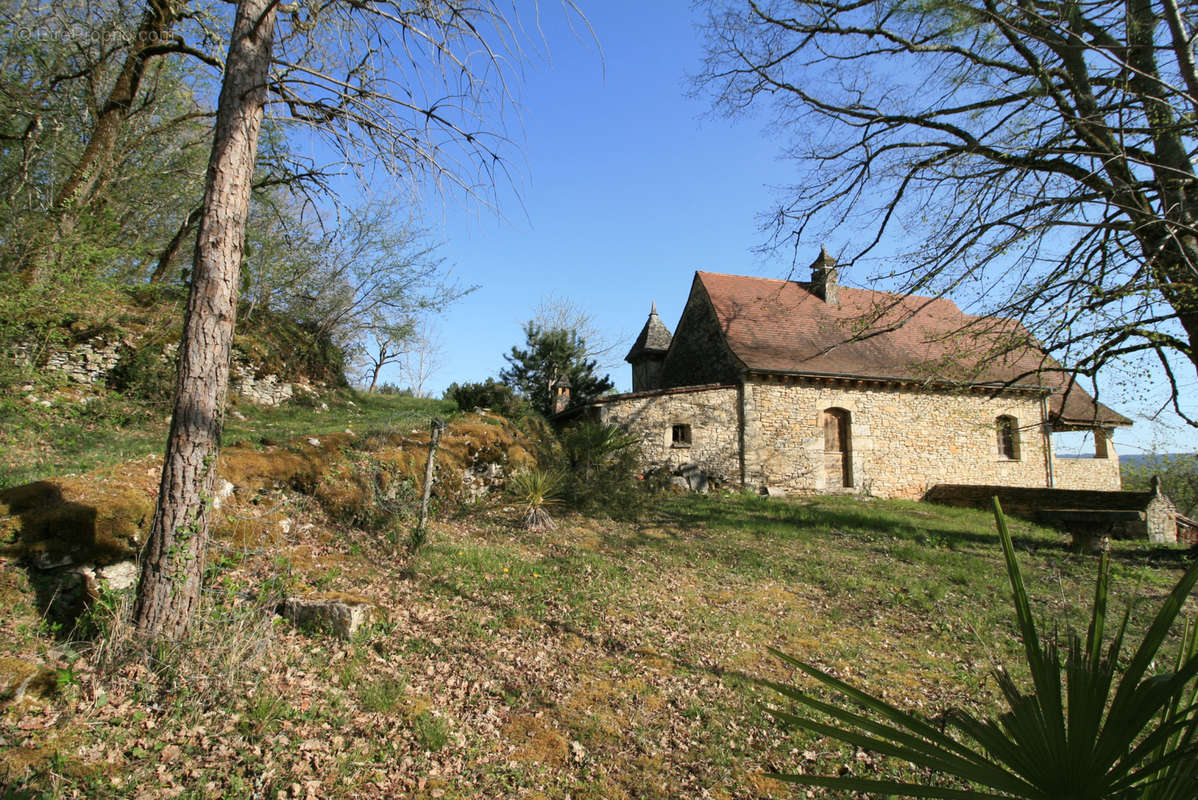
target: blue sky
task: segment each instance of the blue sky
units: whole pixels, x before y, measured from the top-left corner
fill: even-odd
[[[764,118],[728,120],[706,116],[708,102],[687,97],[687,74],[698,70],[703,55],[698,13],[685,2],[612,2],[583,6],[599,43],[569,28],[561,11],[544,4],[545,37],[550,56],[529,65],[521,92],[521,125],[513,128],[522,154],[520,196],[500,196],[499,213],[451,199],[429,198],[424,220],[443,244],[441,251],[457,280],[479,288],[434,320],[445,352],[430,387],[438,395],[450,381],[483,380],[504,367],[503,354],[523,340],[521,325],[547,296],[567,298],[586,309],[606,336],[620,341],[618,360],[643,325],[652,300],[669,328],[676,326],[695,269],[784,278],[791,265],[785,254],[765,258],[753,251],[763,240],[757,217],[778,196],[774,187],[787,183],[795,168],[777,157],[783,143],[766,131]],[[1198,449],[1198,433],[1137,421],[1136,429],[1115,436],[1124,453],[1156,445],[1168,451]],[[1121,394],[1120,383],[1143,387],[1144,379],[1112,374],[1102,399],[1132,417],[1147,412],[1151,401]],[[611,371],[618,390],[629,389],[630,370],[622,362]],[[849,273],[846,283],[863,286]],[[1147,394],[1159,403],[1159,390]]]

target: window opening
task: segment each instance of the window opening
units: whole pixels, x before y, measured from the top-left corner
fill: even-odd
[[[692,442],[692,430],[690,424],[674,424],[672,427],[672,444],[675,446],[690,446]]]

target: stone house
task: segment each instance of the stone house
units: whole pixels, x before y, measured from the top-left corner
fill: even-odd
[[[1110,438],[1114,429],[1132,422],[1098,402],[1054,367],[1021,326],[1006,320],[966,315],[949,299],[910,296],[839,286],[837,263],[822,251],[807,282],[697,272],[675,333],[671,335],[654,308],[626,359],[633,367],[633,392],[601,398],[587,408],[592,417],[639,432],[647,467],[700,470],[723,484],[799,493],[862,492],[884,497],[922,497],[931,486],[942,483],[1108,490],[1121,489],[1119,462]],[[1092,431],[1094,458],[1057,458],[1051,445],[1054,432]]]

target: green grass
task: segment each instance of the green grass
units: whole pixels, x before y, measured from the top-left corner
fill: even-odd
[[[24,748],[45,747],[45,756],[21,777],[21,786],[100,798],[125,796],[130,785],[151,793],[182,784],[199,796],[243,796],[247,787],[289,787],[315,780],[317,797],[412,797],[671,798],[794,798],[792,791],[762,778],[766,771],[907,775],[910,769],[815,737],[781,731],[762,711],[773,698],[756,681],[794,678],[766,649],[775,646],[931,719],[954,707],[983,713],[998,708],[993,666],[1006,664],[1021,682],[1020,647],[993,518],[984,512],[848,497],[773,500],[743,495],[662,497],[639,522],[618,522],[562,513],[557,531],[523,531],[520,510],[502,499],[431,526],[428,544],[415,555],[397,560],[379,534],[330,526],[317,517],[292,558],[283,553],[247,553],[213,562],[205,616],[217,629],[251,591],[284,573],[287,580],[363,594],[381,604],[388,618],[348,642],[276,625],[261,664],[240,674],[251,683],[227,687],[217,699],[186,683],[175,683],[168,702],[144,672],[104,677],[105,705],[69,701],[97,684],[80,660],[51,727],[37,727],[41,717],[0,707],[0,723],[23,732]],[[1066,534],[1012,519],[1015,541],[1034,608],[1049,630],[1084,624],[1097,560],[1070,552]],[[1118,614],[1132,595],[1160,596],[1174,583],[1188,555],[1182,550],[1115,541],[1112,609]],[[19,625],[29,617],[15,570],[2,570],[0,595],[14,611],[0,625],[1,653],[48,658],[55,641]],[[1141,631],[1157,602],[1134,607],[1129,625]],[[0,754],[0,796],[14,767]],[[161,756],[172,743],[183,753],[169,760]],[[51,759],[52,753],[68,754],[68,767]]]
[[[50,408],[27,402],[22,392],[0,399],[0,489],[56,475],[82,472],[164,452],[171,408],[167,404],[133,401],[111,392],[97,396],[85,404],[38,388],[33,396],[55,398]],[[224,444],[243,443],[251,445],[303,436],[314,436],[351,429],[358,433],[425,425],[431,416],[450,414],[454,409],[450,402],[342,390],[317,399],[300,398],[276,408],[261,408],[246,404],[230,407],[223,435]]]

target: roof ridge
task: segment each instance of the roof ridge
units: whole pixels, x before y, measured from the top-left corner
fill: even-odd
[[[839,288],[854,294],[864,294],[879,295],[904,299],[925,300],[931,302],[947,302],[965,313],[952,299],[944,296],[910,294],[897,291],[881,290],[842,284]],[[785,285],[794,284],[805,288],[810,285],[811,281],[743,275],[705,270],[696,270],[696,275],[707,275],[715,277],[722,277],[761,282],[766,282]]]

